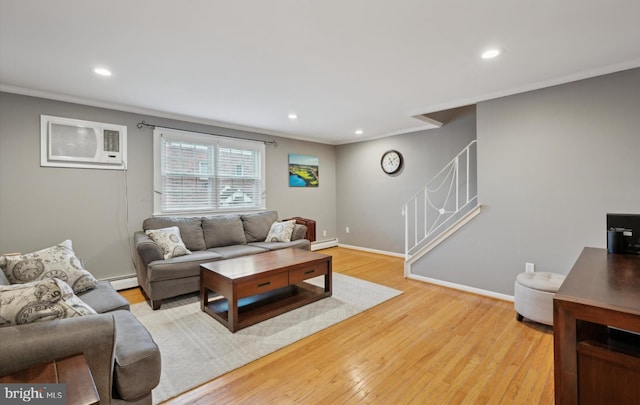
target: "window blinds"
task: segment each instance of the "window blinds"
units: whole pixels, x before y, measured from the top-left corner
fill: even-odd
[[[263,208],[265,144],[261,142],[241,140],[158,128],[154,130],[154,143],[158,162],[155,166],[156,189],[155,208],[156,213],[168,213],[211,212],[230,210],[235,211],[241,210]]]

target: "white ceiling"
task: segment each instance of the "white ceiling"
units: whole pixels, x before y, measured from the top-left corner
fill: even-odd
[[[100,1],[72,0],[0,0],[0,90],[77,102],[333,144],[347,143],[426,128],[426,123],[411,117],[506,95],[640,66],[640,0],[439,0],[188,0],[122,0]],[[483,60],[478,56],[488,47],[501,47],[505,52],[494,60]],[[98,65],[109,68],[114,74],[108,78],[96,76],[91,70]],[[286,117],[291,111],[300,115],[295,122]],[[363,135],[353,134],[360,127]]]

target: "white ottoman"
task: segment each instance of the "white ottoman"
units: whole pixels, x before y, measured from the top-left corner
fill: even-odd
[[[516,319],[521,322],[523,318],[549,325],[553,325],[553,297],[565,279],[564,275],[547,272],[537,272],[529,273],[523,272],[518,275],[515,282],[514,291],[514,297],[515,309],[517,313]]]

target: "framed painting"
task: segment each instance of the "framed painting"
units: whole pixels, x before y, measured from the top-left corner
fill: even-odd
[[[318,157],[298,154],[289,154],[289,187],[318,187],[319,183],[319,168]]]

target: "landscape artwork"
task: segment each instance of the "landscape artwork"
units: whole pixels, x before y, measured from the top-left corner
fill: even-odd
[[[318,157],[314,156],[301,155],[297,154],[289,154],[289,187],[318,187],[319,183],[319,168]]]

